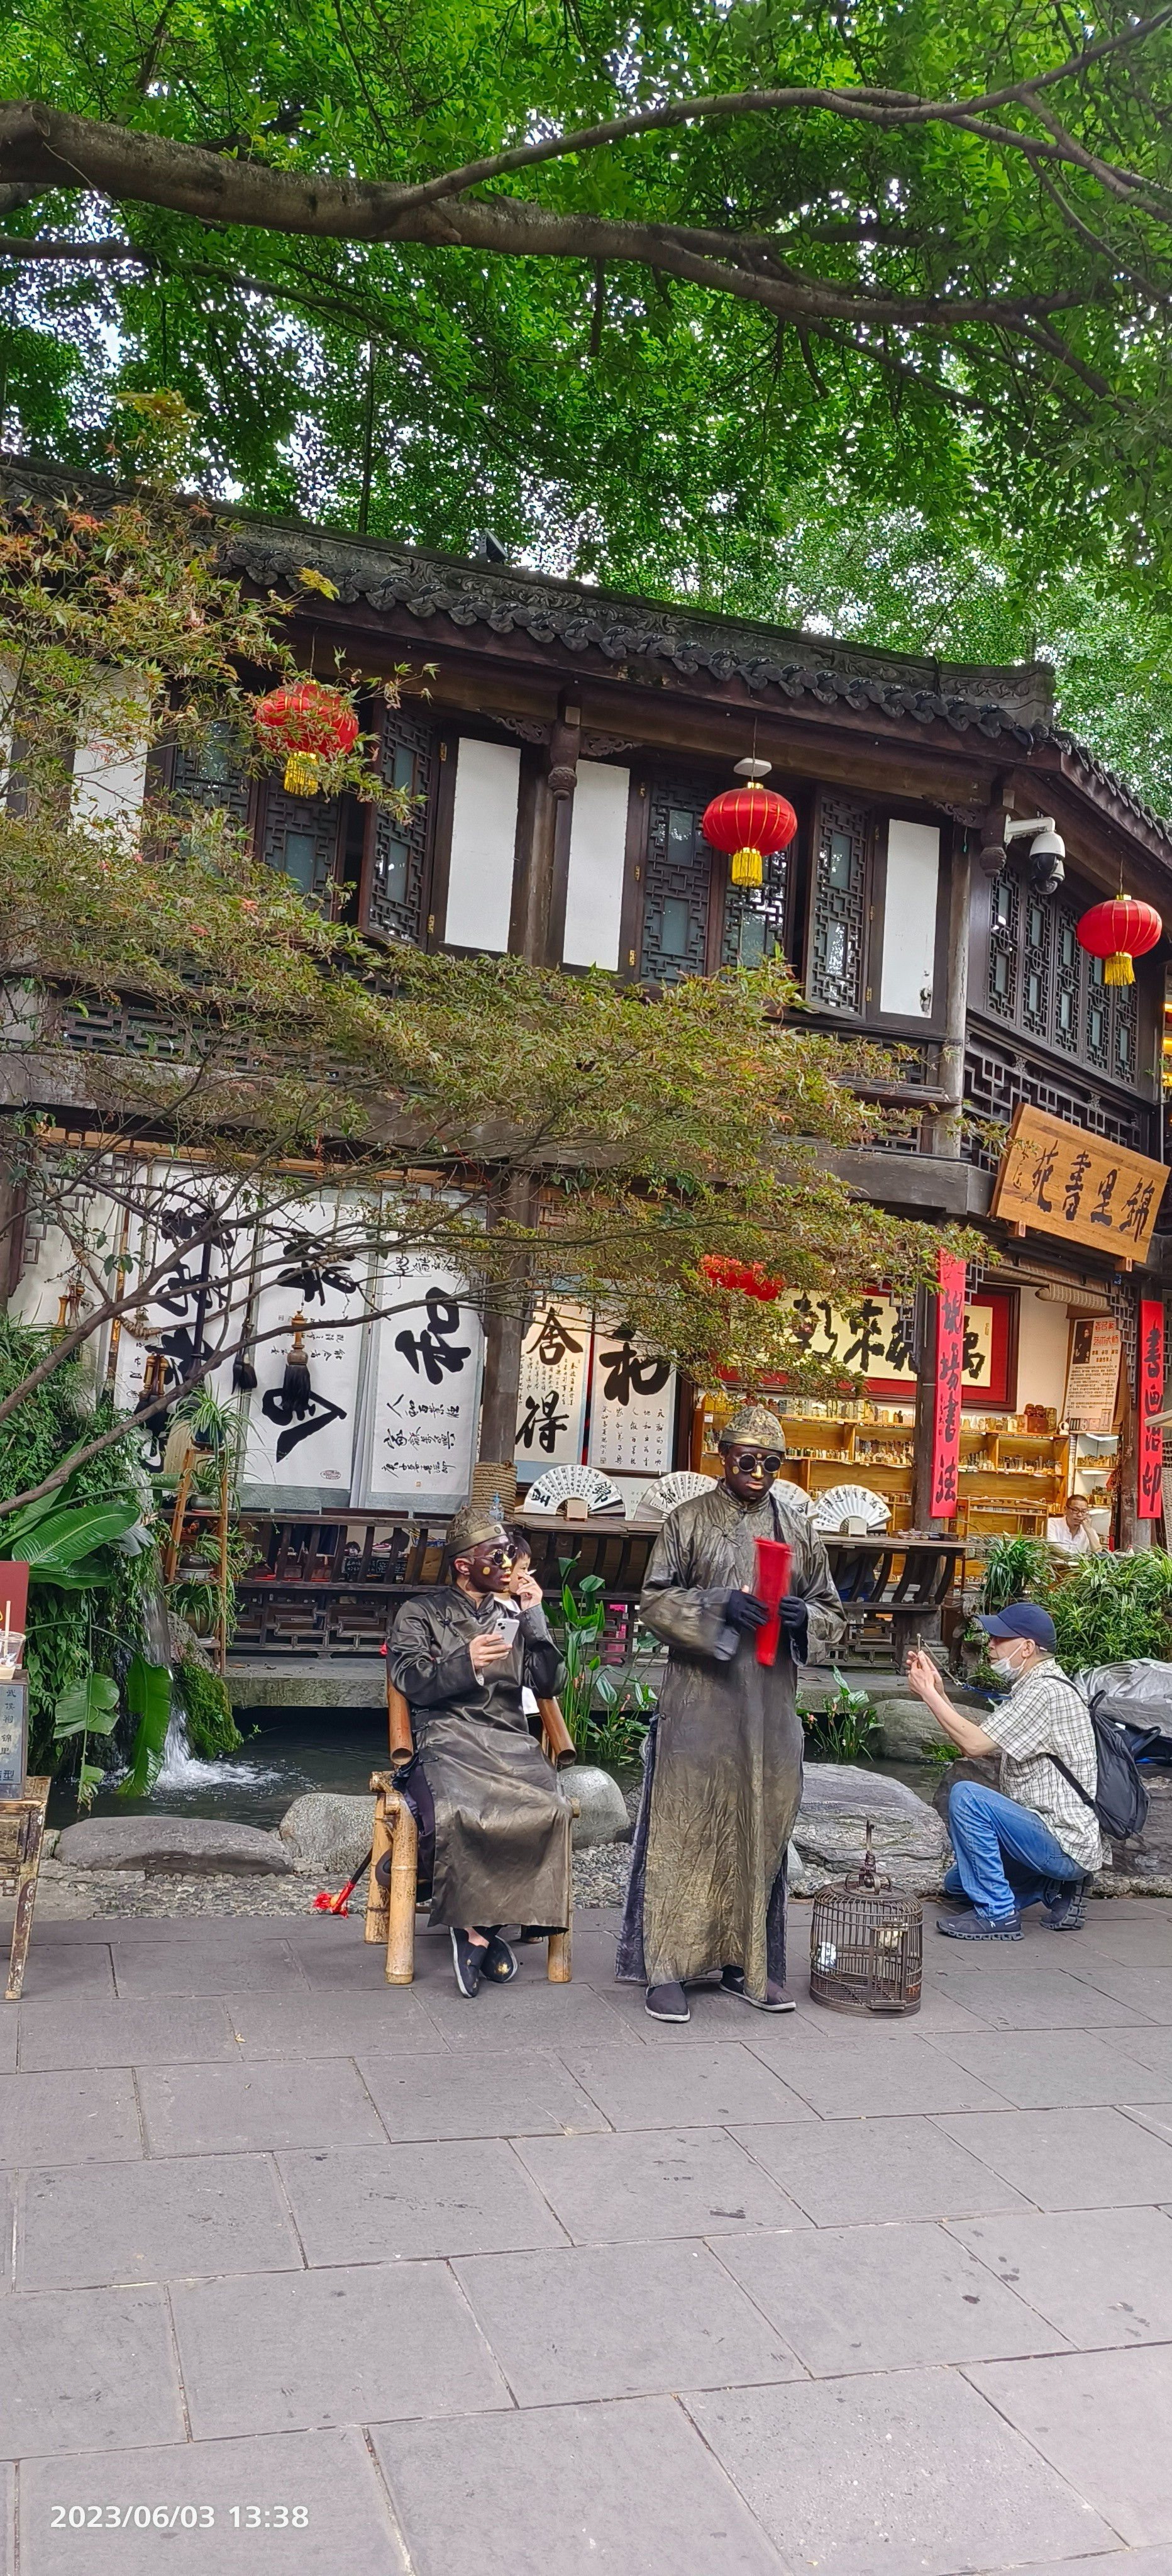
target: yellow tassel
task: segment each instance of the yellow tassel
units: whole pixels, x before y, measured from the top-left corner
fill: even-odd
[[[294,750],[288,753],[284,775],[285,791],[293,795],[307,797],[318,793],[317,758],[315,754]]]
[[[1108,986],[1118,987],[1134,983],[1134,973],[1131,955],[1125,952],[1115,952],[1106,959],[1104,971],[1104,983]]]
[[[734,852],[731,859],[731,881],[734,885],[761,886],[763,879],[762,856],[759,848],[746,846]]]

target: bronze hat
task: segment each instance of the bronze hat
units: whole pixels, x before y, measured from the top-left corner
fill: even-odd
[[[453,1559],[467,1554],[476,1547],[506,1543],[508,1535],[503,1522],[482,1506],[468,1504],[454,1516],[449,1528],[446,1553]]]
[[[744,1404],[732,1415],[719,1434],[720,1449],[746,1443],[766,1449],[780,1449],[784,1454],[786,1445],[784,1428],[779,1418],[771,1411],[759,1404]]]

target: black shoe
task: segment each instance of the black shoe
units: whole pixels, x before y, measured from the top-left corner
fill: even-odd
[[[655,2019],[676,2023],[690,2022],[690,2009],[682,1983],[672,1982],[647,1988],[645,2002],[647,2012]]]
[[[746,1991],[744,1971],[733,1967],[724,1967],[720,1982],[720,1991],[736,1995],[755,2008],[778,2013],[796,2012],[796,2004],[786,1996],[784,1988],[771,1981],[767,1982],[765,1997],[756,1997]]]
[[[489,1936],[487,1949],[480,1954],[480,1970],[482,1978],[498,1983],[508,1982],[519,1973],[519,1965],[510,1946],[495,1932]]]
[[[1054,1932],[1069,1931],[1083,1927],[1086,1892],[1090,1883],[1089,1878],[1083,1877],[1074,1881],[1061,1883],[1059,1895],[1054,1902],[1047,1901],[1045,1911],[1048,1927]]]
[[[1022,1938],[1021,1916],[1018,1910],[1002,1918],[985,1915],[975,1911],[951,1921],[937,1920],[936,1929],[940,1935],[961,1940],[998,1940],[1017,1941]]]
[[[485,1950],[468,1939],[463,1932],[452,1927],[450,1933],[457,1988],[464,1997],[472,2000],[479,1992],[482,1966],[486,1955]]]

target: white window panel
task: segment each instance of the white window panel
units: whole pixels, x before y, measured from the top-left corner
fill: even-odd
[[[932,1009],[940,838],[938,827],[893,818],[889,823],[880,1011],[907,1017],[927,1016]]]
[[[83,720],[73,763],[73,812],[76,822],[107,823],[115,819],[130,829],[137,824],[143,803],[147,753],[146,736],[137,741],[128,738],[128,725],[133,719],[137,697],[142,696],[144,723],[146,714],[145,692],[141,691],[133,673],[122,671],[106,676],[96,687]],[[103,717],[114,726],[114,734],[103,730]]]
[[[580,759],[572,811],[563,963],[575,966],[597,965],[614,970],[618,965],[630,776],[629,769]]]
[[[520,749],[462,737],[458,744],[447,905],[444,938],[449,944],[502,953],[508,946],[514,868],[520,765]]]

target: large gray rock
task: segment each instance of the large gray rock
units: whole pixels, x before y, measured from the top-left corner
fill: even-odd
[[[877,1703],[882,1753],[885,1759],[895,1761],[916,1761],[926,1747],[940,1746],[948,1741],[930,1710],[916,1696],[884,1698]]]
[[[572,1842],[575,1849],[610,1843],[627,1834],[630,1822],[625,1798],[619,1785],[609,1773],[593,1766],[574,1764],[560,1774],[561,1784],[567,1797],[578,1803],[579,1813],[572,1825]]]
[[[810,1764],[805,1771],[802,1801],[793,1836],[805,1885],[795,1887],[795,1893],[813,1893],[815,1887],[856,1870],[863,1855],[868,1820],[879,1870],[912,1894],[939,1893],[948,1854],[947,1835],[936,1811],[910,1789],[863,1766]]]
[[[933,1793],[933,1805],[946,1828],[948,1819],[948,1800],[951,1789],[958,1781],[967,1780],[982,1783],[996,1790],[998,1786],[1000,1764],[998,1755],[959,1758],[942,1769]]]
[[[278,1835],[244,1825],[197,1818],[132,1815],[86,1819],[63,1830],[55,1854],[58,1862],[78,1871],[144,1871],[148,1876],[169,1875],[197,1876],[283,1874],[293,1865]]]
[[[297,1798],[286,1812],[277,1830],[291,1861],[311,1865],[322,1872],[349,1875],[358,1869],[372,1847],[374,1795],[347,1795],[315,1791]]]

